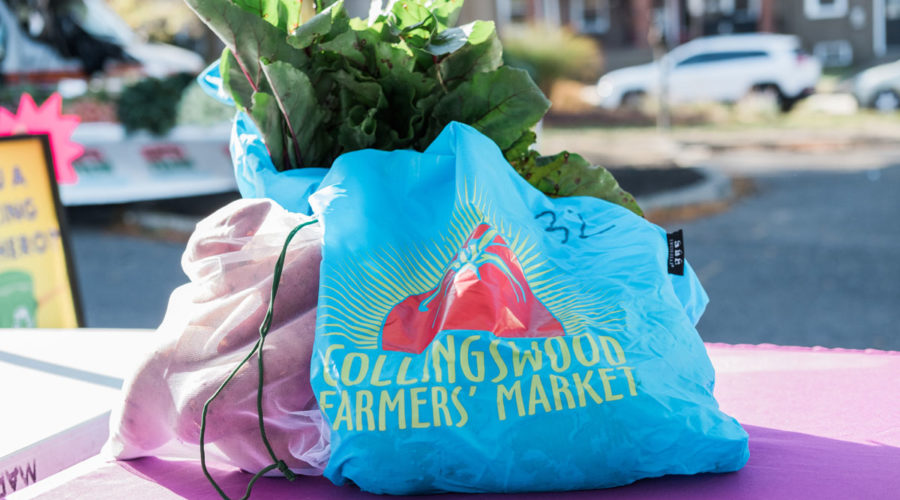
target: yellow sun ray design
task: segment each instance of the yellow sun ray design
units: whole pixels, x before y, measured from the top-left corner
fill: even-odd
[[[339,303],[347,304],[343,311],[344,313],[352,315],[363,322],[369,322],[376,323],[380,320],[375,313],[370,309],[360,309],[356,303],[350,299],[351,294],[346,294],[334,287],[327,285],[323,285],[322,289],[327,291],[320,295],[320,297]],[[331,295],[336,294],[337,296]]]
[[[336,288],[326,285],[323,288],[330,290],[340,295],[340,299],[336,303],[343,303],[347,304],[346,310],[352,310],[356,312],[361,316],[367,318],[371,318],[375,321],[379,320],[378,316],[374,310],[370,308],[362,308],[356,301],[349,299],[359,290],[357,289],[352,291],[345,288],[341,278],[335,278],[334,283],[342,289],[344,293],[343,293]]]
[[[520,226],[516,232],[512,242],[510,245],[516,255],[521,255],[521,232],[522,230]],[[511,227],[508,233],[504,231],[504,234],[511,234]]]
[[[435,241],[434,244],[435,250],[439,255],[439,262],[449,262],[452,258],[452,253],[451,249],[454,247],[455,243],[446,235],[442,235],[442,244]],[[441,269],[443,270],[443,266]]]
[[[371,252],[355,266],[334,266],[335,286],[322,286],[329,291],[322,296],[328,299],[322,313],[324,334],[343,337],[364,349],[377,349],[384,320],[394,307],[410,296],[420,294],[439,286],[448,266],[478,225],[486,222],[497,230],[515,256],[535,297],[560,321],[568,336],[590,331],[616,332],[625,330],[625,312],[613,302],[609,290],[593,289],[559,271],[541,251],[540,241],[543,236],[534,228],[506,219],[476,182],[464,179],[444,233],[440,238],[424,243],[411,242],[407,248],[396,248],[389,244],[382,249]]]
[[[386,257],[394,264],[396,270],[400,272],[400,275],[406,279],[411,283],[414,294],[420,293],[428,289],[428,281],[431,281],[428,275],[433,274],[424,265],[416,266],[409,260],[406,253],[399,252],[392,250],[389,252],[385,252]],[[392,264],[385,262],[388,268]]]
[[[380,255],[373,255],[371,261],[371,266],[376,273],[383,278],[385,282],[390,284],[398,293],[403,294],[407,296],[415,294],[418,287],[415,281],[410,279],[404,280],[402,274],[405,270],[405,266],[400,266],[394,270],[396,274],[390,271],[391,267],[388,263],[386,266],[383,262],[389,253],[385,252]]]
[[[387,308],[391,308],[391,298],[386,294],[386,290],[382,288],[372,286],[371,280],[362,278],[361,274],[351,268],[344,267],[342,270],[345,276],[349,277],[351,286],[350,289],[356,291],[364,291],[368,299],[375,304]]]
[[[464,241],[466,237],[464,233],[464,229],[460,226],[459,222],[459,218],[455,217],[451,217],[448,225],[452,235],[454,236],[456,240]]]
[[[367,285],[380,295],[386,303],[390,304],[408,294],[408,290],[400,290],[398,285],[395,281],[395,277],[391,276],[385,276],[375,265],[371,260],[374,253],[369,256],[371,258],[358,261],[357,269],[361,278],[367,281]]]
[[[376,329],[380,327],[380,322],[376,320],[372,319],[365,319],[350,311],[349,307],[343,311],[344,314],[340,315],[340,317],[352,319],[353,322],[360,325],[367,325],[371,328]],[[333,297],[325,295],[321,296],[330,300],[337,300]],[[323,314],[322,317],[328,316],[328,314]]]
[[[430,258],[429,262],[435,265],[437,272],[437,276],[435,277],[435,281],[443,277],[443,262],[449,262],[450,258],[439,258],[434,255],[430,249],[426,246],[424,249]],[[436,243],[433,244],[437,247],[436,251],[441,254],[440,246]]]
[[[533,252],[537,244],[538,243],[531,243],[533,244],[524,250],[523,249],[523,254],[528,256],[526,260],[520,262],[523,267],[527,267],[534,259],[538,258],[541,254],[538,252]]]
[[[376,335],[372,335],[372,329],[353,325],[339,319],[331,314],[324,314],[322,318],[329,318],[330,323],[323,320],[323,326],[328,327],[335,327],[344,330],[347,334],[358,338],[361,340],[367,341],[378,337]]]
[[[549,273],[553,270],[545,264],[549,263],[545,260],[534,266],[525,269],[526,274],[530,274],[534,278],[540,277]],[[553,281],[551,279],[544,281]]]
[[[327,336],[338,336],[343,337],[351,341],[358,347],[362,349],[371,349],[373,350],[378,348],[377,341],[370,342],[366,341],[367,342],[360,341],[347,335],[343,332],[339,331],[327,331],[322,335]]]
[[[370,278],[375,285],[382,290],[382,295],[387,298],[388,304],[395,304],[411,294],[409,290],[399,290],[390,283],[384,280],[381,280],[374,276],[367,266],[364,265],[360,266],[363,273]]]

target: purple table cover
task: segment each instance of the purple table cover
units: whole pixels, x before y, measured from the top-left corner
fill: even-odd
[[[716,396],[723,410],[739,419],[750,435],[751,460],[740,472],[718,475],[674,476],[640,481],[631,485],[604,490],[518,495],[477,495],[449,494],[425,498],[452,500],[466,498],[591,499],[704,498],[727,499],[900,499],[900,352],[856,351],[835,349],[707,344],[717,375]],[[197,462],[171,462],[149,458],[127,462],[104,463],[36,497],[43,499],[219,499],[204,477]],[[386,498],[364,493],[354,487],[336,487],[323,478],[303,477],[292,483],[282,479],[262,479],[256,484],[252,499],[363,499]],[[214,469],[214,475],[233,498],[240,498],[251,475],[235,470]]]

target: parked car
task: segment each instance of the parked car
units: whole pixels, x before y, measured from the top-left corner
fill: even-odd
[[[147,76],[160,77],[181,72],[198,73],[203,69],[204,62],[198,54],[174,46],[147,43],[142,40],[101,0],[0,0],[0,80],[11,82],[52,83],[61,79],[88,76],[101,72],[136,72]]]
[[[658,94],[660,86],[660,71],[664,68],[668,69],[669,102],[676,103],[703,101],[735,102],[753,91],[773,91],[783,111],[787,111],[800,99],[812,93],[821,73],[821,64],[804,51],[797,36],[787,35],[750,33],[698,38],[675,48],[658,61],[613,71],[600,78],[597,89],[600,105],[607,108],[627,107],[641,101],[645,96]]]
[[[880,65],[867,69],[857,74],[853,80],[852,91],[860,106],[872,108],[880,111],[887,112],[900,110],[900,60],[894,62]]]

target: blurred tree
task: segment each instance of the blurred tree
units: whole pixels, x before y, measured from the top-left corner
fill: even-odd
[[[212,61],[221,55],[222,46],[218,39],[188,7],[183,0],[155,0],[151,1],[133,0],[107,0],[110,6],[139,34],[152,41],[176,44],[198,52],[208,61]]]
[[[559,79],[579,80],[584,82],[596,80],[603,66],[602,56],[598,44],[591,38],[577,35],[565,28],[549,25],[534,24],[507,26],[502,35],[504,63],[527,70],[544,93],[549,96],[554,82]]]

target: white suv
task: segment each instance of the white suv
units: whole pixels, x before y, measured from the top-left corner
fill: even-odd
[[[668,70],[670,102],[714,101],[735,102],[752,91],[766,90],[775,92],[783,111],[789,110],[796,101],[812,93],[821,73],[820,63],[804,52],[797,36],[753,33],[698,38],[675,48],[658,62],[616,70],[606,74],[598,81],[597,90],[600,105],[609,108],[632,105],[648,95],[657,94],[660,87],[660,70],[664,64]]]

